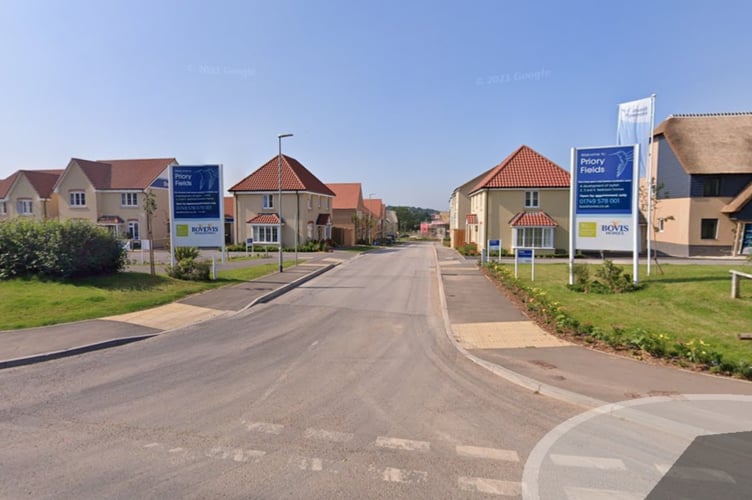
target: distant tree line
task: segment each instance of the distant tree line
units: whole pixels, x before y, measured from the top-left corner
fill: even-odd
[[[438,210],[403,206],[389,206],[387,210],[392,210],[396,213],[398,220],[400,232],[407,232],[419,230],[421,222],[427,222],[432,220],[433,215],[438,214]]]

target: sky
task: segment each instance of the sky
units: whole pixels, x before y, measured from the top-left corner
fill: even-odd
[[[603,146],[615,143],[618,104],[656,94],[656,125],[670,114],[752,111],[751,3],[744,1],[565,1],[374,1],[344,0],[150,1],[4,0],[0,1],[0,180],[21,169],[64,169],[71,158],[108,159],[175,157],[182,165],[222,163],[227,189],[277,154],[279,133],[294,133],[282,143],[283,153],[296,158],[324,183],[361,182],[364,197],[380,198],[387,204],[447,210],[451,191],[501,161],[524,143],[568,170],[571,147]]]

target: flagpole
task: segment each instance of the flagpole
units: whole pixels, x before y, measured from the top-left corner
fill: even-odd
[[[648,145],[648,159],[646,167],[648,194],[647,219],[647,275],[650,276],[651,272],[652,248],[652,242],[654,230],[652,213],[653,209],[653,197],[655,196],[653,183],[652,172],[653,139],[655,123],[655,101],[656,95],[654,92],[651,96],[651,122]]]

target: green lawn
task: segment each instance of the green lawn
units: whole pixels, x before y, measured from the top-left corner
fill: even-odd
[[[535,283],[530,281],[530,265],[519,265],[519,277],[526,285],[544,290],[551,299],[560,303],[563,309],[582,323],[588,323],[601,328],[616,326],[627,328],[640,328],[650,332],[665,333],[682,340],[701,339],[711,344],[731,360],[752,360],[752,341],[741,341],[736,338],[738,333],[752,333],[752,281],[746,280],[741,282],[741,298],[730,299],[730,269],[751,272],[751,265],[682,265],[662,264],[663,275],[653,264],[651,276],[646,276],[645,266],[640,266],[640,281],[646,285],[644,289],[632,293],[605,295],[576,293],[567,288],[568,264],[536,264],[535,269]],[[623,265],[625,272],[631,273],[631,265]],[[589,265],[593,277],[597,265]]]
[[[68,282],[41,281],[36,279],[0,281],[0,330],[6,330],[49,325],[102,317],[136,311],[168,303],[189,295],[210,289],[250,280],[275,272],[278,268],[277,262],[234,269],[220,271],[218,280],[210,282],[195,282],[175,280],[165,276],[153,276],[144,273],[126,272],[112,276],[93,278]],[[285,267],[289,267],[293,262],[285,262]]]

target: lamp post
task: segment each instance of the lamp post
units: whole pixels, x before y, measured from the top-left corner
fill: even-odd
[[[283,138],[292,137],[294,134],[288,133],[286,134],[278,134],[278,230],[279,252],[279,272],[283,272],[283,251],[282,228],[282,155],[281,144]]]

